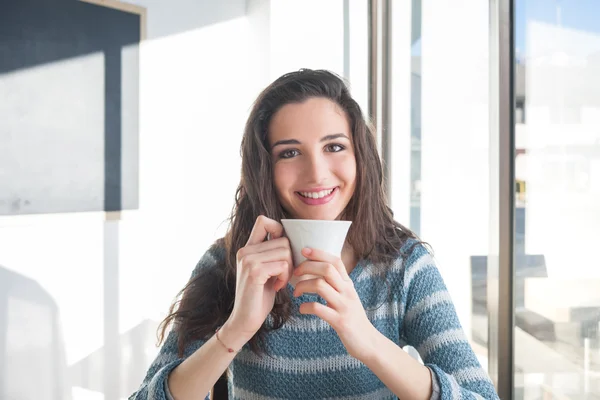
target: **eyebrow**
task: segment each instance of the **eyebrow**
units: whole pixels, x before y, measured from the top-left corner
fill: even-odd
[[[322,138],[321,138],[320,142],[324,142],[334,140],[340,138],[344,138],[348,140],[351,140],[345,134],[341,133],[335,133],[337,134],[333,134],[327,135]],[[272,149],[280,145],[288,145],[293,144],[297,145],[302,144],[296,139],[289,139],[287,140],[282,140],[275,142],[271,148]]]

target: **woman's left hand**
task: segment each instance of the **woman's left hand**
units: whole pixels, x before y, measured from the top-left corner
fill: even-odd
[[[302,254],[308,259],[295,269],[294,275],[301,276],[306,274],[319,276],[318,278],[301,281],[296,284],[293,296],[297,297],[305,293],[317,293],[327,302],[327,306],[316,302],[303,303],[300,307],[300,313],[316,315],[331,325],[338,335],[350,355],[362,361],[373,352],[374,335],[378,332],[371,323],[368,318],[353,284],[341,259],[320,250],[304,248]]]

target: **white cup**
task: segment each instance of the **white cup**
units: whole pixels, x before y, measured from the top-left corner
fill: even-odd
[[[302,249],[306,247],[312,248],[324,251],[330,254],[341,258],[341,255],[348,231],[352,222],[351,221],[329,220],[282,219],[281,222],[284,228],[286,237],[289,239],[293,255],[293,261],[295,267],[307,259],[301,253]]]

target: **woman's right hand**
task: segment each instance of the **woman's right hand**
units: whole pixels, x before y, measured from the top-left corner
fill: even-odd
[[[231,341],[239,345],[248,341],[260,328],[273,308],[276,293],[286,286],[292,274],[293,265],[291,248],[288,239],[283,236],[283,226],[276,221],[260,215],[256,221],[246,246],[237,251],[237,268],[235,302],[231,315],[223,328],[223,335],[232,335]],[[268,233],[272,239],[266,241]],[[222,337],[226,343],[226,338]]]

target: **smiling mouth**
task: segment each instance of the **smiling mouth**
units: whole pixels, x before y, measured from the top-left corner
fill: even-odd
[[[339,190],[339,187],[335,187],[331,189],[327,189],[316,192],[296,192],[296,194],[300,200],[304,203],[308,205],[320,205],[325,204],[332,200],[335,195]]]
[[[317,192],[297,192],[300,196],[305,198],[312,199],[319,199],[324,198],[330,195],[336,188],[335,186],[334,188],[326,190],[322,190]]]

